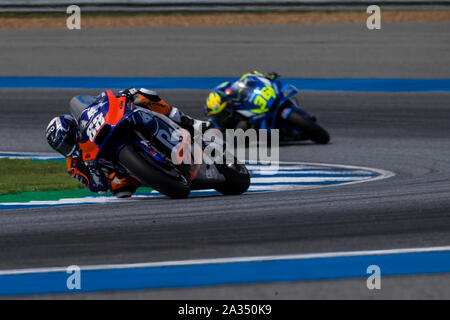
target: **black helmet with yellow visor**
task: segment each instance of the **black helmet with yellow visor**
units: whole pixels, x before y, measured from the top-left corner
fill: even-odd
[[[233,91],[231,88],[231,82],[225,82],[220,85],[210,92],[206,100],[205,109],[205,114],[209,117],[221,123],[222,123],[228,120],[232,117],[232,109]]]

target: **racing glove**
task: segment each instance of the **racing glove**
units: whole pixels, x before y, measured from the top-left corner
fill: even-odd
[[[207,130],[213,127],[213,123],[210,121],[205,121],[194,119],[186,115],[183,115],[179,124],[180,126],[188,131],[191,137],[192,138],[193,138],[200,134],[204,134]]]
[[[119,95],[125,96],[131,100],[133,104],[138,106],[143,107],[158,113],[168,116],[174,109],[168,105],[165,101],[160,98],[157,92],[143,88],[139,89],[134,88],[130,88],[119,92]]]
[[[271,73],[265,73],[264,76],[266,78],[269,80],[274,81],[279,78],[280,78],[280,75],[278,73],[274,72],[269,72]]]
[[[195,119],[190,117],[190,116],[184,114],[180,117],[180,121],[178,124],[182,127],[186,129],[190,132],[191,136],[194,136],[195,131],[203,133],[212,127],[212,122],[210,121],[204,121]]]
[[[280,76],[279,74],[275,72],[263,73],[260,72],[255,70],[255,71],[252,72],[246,75],[256,75],[264,77],[269,80],[271,81],[275,81],[276,79],[280,78]],[[245,76],[244,76],[240,79],[242,80]]]
[[[88,168],[84,164],[79,158],[70,158],[69,156],[66,160],[69,175],[76,179],[88,188],[92,192],[102,194],[106,193],[108,190],[108,184],[104,175]]]

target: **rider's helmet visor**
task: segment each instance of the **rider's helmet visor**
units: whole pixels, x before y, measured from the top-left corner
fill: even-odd
[[[74,152],[76,148],[76,142],[74,141],[70,141],[69,143],[69,139],[66,139],[61,142],[61,143],[57,148],[60,153],[67,157],[70,157]]]

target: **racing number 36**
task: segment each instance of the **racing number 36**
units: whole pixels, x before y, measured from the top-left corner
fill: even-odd
[[[269,111],[267,107],[267,102],[272,98],[276,98],[276,96],[275,92],[273,88],[269,86],[265,86],[261,91],[260,95],[256,96],[253,102],[255,106],[259,107],[259,109],[250,110],[255,113],[263,113]]]
[[[87,130],[87,134],[91,142],[93,142],[98,132],[105,122],[105,119],[102,113],[99,113],[92,121],[89,126]]]

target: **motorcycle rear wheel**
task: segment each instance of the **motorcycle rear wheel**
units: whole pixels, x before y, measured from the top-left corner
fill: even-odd
[[[170,172],[163,172],[167,169],[158,168],[156,162],[155,164],[151,163],[150,159],[146,159],[131,145],[126,145],[120,152],[118,156],[120,163],[124,167],[146,185],[171,198],[180,199],[188,197],[191,191],[190,186],[185,177],[174,167]]]

